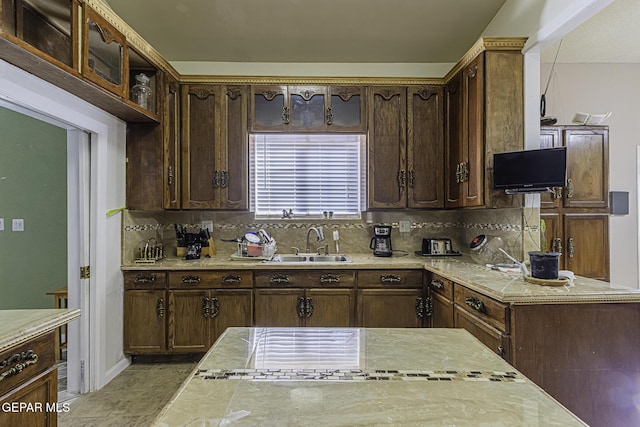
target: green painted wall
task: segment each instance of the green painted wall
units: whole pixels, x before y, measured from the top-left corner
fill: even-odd
[[[45,293],[67,285],[67,134],[66,130],[10,110],[0,107],[0,218],[4,218],[4,231],[0,231],[0,309],[39,308],[53,308],[53,297]],[[12,232],[12,218],[24,218],[24,232]]]

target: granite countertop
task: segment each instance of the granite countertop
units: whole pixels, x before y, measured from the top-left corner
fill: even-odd
[[[0,353],[16,345],[24,343],[51,331],[79,317],[81,313],[79,309],[23,309],[19,310],[0,310]]]
[[[306,269],[426,269],[504,303],[526,304],[610,302],[640,302],[640,290],[606,282],[577,276],[572,284],[561,286],[542,286],[526,282],[520,273],[506,273],[492,270],[474,263],[468,255],[457,257],[422,257],[411,254],[407,256],[378,257],[368,254],[348,254],[353,262],[344,264],[300,263],[295,264],[283,263],[270,263],[259,260],[234,260],[228,255],[217,255],[216,257],[197,260],[168,259],[152,265],[126,265],[121,268],[126,271],[157,270],[217,270]]]
[[[315,426],[320,425],[346,426],[361,425],[443,425],[568,426],[585,426],[583,422],[463,329],[262,328],[229,328],[214,345],[155,420],[154,426],[269,425]]]

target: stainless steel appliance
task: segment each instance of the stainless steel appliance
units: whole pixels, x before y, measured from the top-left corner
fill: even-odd
[[[379,225],[375,225],[374,228],[374,236],[371,240],[370,245],[370,249],[373,249],[374,256],[384,257],[388,257],[392,255],[392,247],[390,234],[392,226]]]
[[[436,255],[440,255],[452,253],[452,248],[451,239],[447,238],[424,238],[422,241],[422,254]]]

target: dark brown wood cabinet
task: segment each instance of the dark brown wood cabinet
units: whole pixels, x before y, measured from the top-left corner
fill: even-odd
[[[320,271],[304,270],[288,271],[264,271],[256,272],[255,307],[255,326],[279,326],[342,327],[355,326],[355,273],[348,271]]]
[[[168,308],[166,273],[162,272],[125,272],[124,277],[125,286],[123,306],[124,316],[123,320],[124,326],[123,332],[124,348],[125,353],[133,354],[156,353],[165,352],[167,348],[166,331]]]
[[[3,408],[0,423],[0,427],[27,426],[40,426],[55,427],[57,423],[57,416],[58,398],[57,394],[58,384],[58,372],[54,347],[54,332],[49,332],[27,342],[16,345],[0,353],[2,380],[0,384],[0,408]],[[6,410],[6,405],[19,404],[31,404],[35,410]]]
[[[520,196],[506,196],[503,191],[493,190],[493,153],[522,150],[524,146],[523,116],[524,112],[523,83],[523,57],[519,50],[488,49],[463,62],[464,66],[457,70],[453,70],[445,85],[445,177],[446,207],[453,208],[476,207],[498,208],[519,206],[522,202]]]
[[[435,328],[454,328],[454,320],[453,283],[449,280],[435,274],[429,273],[431,277],[428,282],[429,299],[429,326]]]
[[[561,252],[560,268],[570,270],[578,275],[608,281],[610,273],[608,224],[609,220],[608,149],[608,138],[609,132],[607,126],[550,126],[541,128],[541,148],[547,148],[565,146],[567,150],[567,186],[553,189],[553,193],[541,194],[541,211],[540,218],[544,223],[544,229],[540,237],[546,250]]]
[[[427,300],[424,295],[423,286],[423,272],[419,270],[361,270],[358,274],[358,326],[365,327],[424,327],[428,315]]]
[[[251,90],[251,130],[255,132],[365,132],[366,128],[365,101],[365,89],[361,86],[335,86],[313,85],[292,86],[276,85],[252,85]]]
[[[246,209],[248,205],[248,148],[246,104],[247,100],[247,88],[242,86],[231,87],[215,85],[182,85],[181,165],[182,185],[182,209]]]

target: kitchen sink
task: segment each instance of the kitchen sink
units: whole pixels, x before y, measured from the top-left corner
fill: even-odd
[[[272,259],[264,262],[271,263],[303,263],[307,264],[314,263],[328,263],[332,264],[341,263],[351,263],[352,261],[347,255],[327,255],[305,254],[279,254],[272,257]]]

